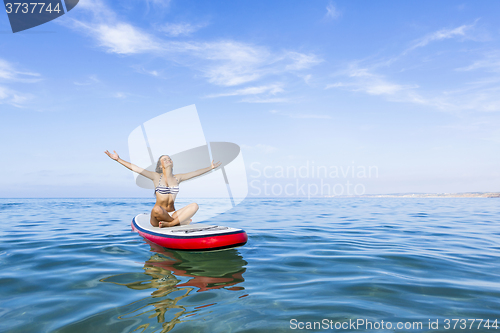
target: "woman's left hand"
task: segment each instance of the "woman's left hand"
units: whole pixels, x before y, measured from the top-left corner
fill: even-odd
[[[211,167],[212,170],[216,168],[221,165],[221,162],[220,161],[215,163],[214,164],[214,160],[212,160]]]

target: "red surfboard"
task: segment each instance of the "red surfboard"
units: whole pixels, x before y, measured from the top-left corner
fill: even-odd
[[[246,244],[248,238],[245,231],[237,228],[213,225],[200,224],[196,223],[187,225],[161,228],[152,226],[150,222],[150,214],[138,214],[132,221],[132,229],[148,240],[163,247],[176,250],[191,251],[211,251],[227,249],[241,246]]]

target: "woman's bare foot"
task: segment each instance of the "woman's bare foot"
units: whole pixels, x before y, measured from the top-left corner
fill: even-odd
[[[159,228],[168,227],[170,227],[169,224],[171,222],[161,221],[159,223]],[[190,219],[188,224],[192,222],[192,219]]]

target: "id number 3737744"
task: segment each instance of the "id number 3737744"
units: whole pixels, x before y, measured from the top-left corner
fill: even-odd
[[[47,3],[6,3],[6,10],[8,14],[13,13],[25,13],[25,14],[29,13],[33,14],[36,13],[42,14],[44,10],[47,13],[57,12],[58,13],[63,10],[60,7],[58,2],[52,9],[52,3],[45,4]],[[31,11],[30,9],[31,6]]]

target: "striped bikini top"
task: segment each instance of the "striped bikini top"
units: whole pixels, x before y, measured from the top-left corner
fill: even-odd
[[[179,192],[179,186],[170,187],[166,186],[160,185],[161,183],[162,173],[160,177],[159,183],[155,190],[155,193],[166,194],[175,194]],[[174,177],[178,182],[179,183],[178,179],[174,176]]]

